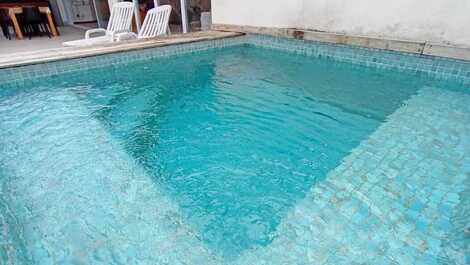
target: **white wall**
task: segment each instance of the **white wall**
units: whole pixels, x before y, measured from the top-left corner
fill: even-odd
[[[346,33],[352,35],[359,35],[436,42],[470,46],[470,0],[212,0],[213,22],[217,24],[228,24],[273,27],[282,27],[312,29],[325,31]]]
[[[285,0],[281,1],[271,0],[212,0],[212,15],[213,23],[224,24],[259,26],[276,27],[292,27],[298,24],[299,14],[302,14],[302,4],[303,0]]]

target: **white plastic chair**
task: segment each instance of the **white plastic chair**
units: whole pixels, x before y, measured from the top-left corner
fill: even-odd
[[[112,8],[111,13],[110,19],[108,23],[107,29],[100,28],[87,30],[85,34],[85,39],[73,41],[65,42],[62,44],[65,46],[83,46],[97,44],[101,44],[113,42],[117,40],[117,35],[126,32],[130,32],[131,30],[133,14],[134,14],[134,6],[132,2],[120,2],[114,4]],[[103,36],[95,37],[90,36],[98,33],[104,34]]]
[[[170,5],[163,5],[152,9],[148,11],[141,29],[139,32],[138,37],[139,39],[157,37],[157,36],[166,35],[169,30],[169,20],[172,8]]]
[[[166,35],[169,31],[169,20],[172,8],[170,5],[163,5],[151,9],[148,11],[143,23],[141,29],[138,34],[132,33],[134,32],[119,34],[117,35],[119,40],[130,37],[141,39],[153,38],[159,36]]]

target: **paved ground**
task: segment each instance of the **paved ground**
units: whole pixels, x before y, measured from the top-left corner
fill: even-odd
[[[238,36],[243,34],[232,32],[210,31],[198,32],[193,32],[186,34],[171,34],[170,36],[153,38],[144,40],[129,40],[105,44],[95,45],[80,47],[62,47],[62,41],[65,41],[66,36],[65,33],[62,40],[55,40],[55,44],[51,39],[51,43],[42,44],[38,47],[32,44],[21,51],[20,46],[9,45],[6,51],[0,45],[0,68],[5,68],[24,65],[41,63],[76,58],[80,58],[84,57],[116,52],[155,47],[194,42],[198,41],[219,39],[224,38]],[[70,34],[68,37],[72,39],[83,38],[84,35]],[[24,40],[25,43],[30,40]],[[45,41],[49,41],[47,38]],[[42,49],[39,47],[45,47]]]
[[[6,39],[2,36],[0,39],[0,57],[11,55],[12,53],[25,52],[29,52],[33,51],[44,50],[62,47],[62,42],[79,39],[83,38],[85,30],[73,27],[59,27],[58,29],[61,35],[58,37],[48,38],[47,36],[41,37],[33,37],[30,41],[27,37],[22,40],[18,40],[14,39],[10,40]]]
[[[30,41],[26,36],[24,40],[17,40],[15,39],[11,40],[5,39],[0,33],[0,58],[7,55],[14,53],[32,52],[36,51],[54,49],[61,48],[63,42],[80,39],[84,38],[85,30],[89,28],[93,27],[93,24],[85,24],[87,23],[74,27],[66,26],[57,28],[61,35],[55,38],[48,38],[47,36],[41,37],[33,37]],[[172,34],[177,34],[181,33],[180,25],[170,25]]]

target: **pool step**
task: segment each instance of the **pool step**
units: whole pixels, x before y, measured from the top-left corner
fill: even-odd
[[[469,239],[454,231],[462,231],[465,224],[457,222],[465,212],[461,207],[466,207],[462,200],[469,196],[468,181],[470,144],[467,135],[470,130],[470,96],[462,93],[426,87],[421,90],[399,109],[366,140],[361,143],[324,181],[316,185],[311,191],[285,218],[278,228],[272,243],[266,247],[247,251],[235,264],[466,264],[465,250]]]
[[[72,92],[48,92],[39,90],[35,93],[19,94],[0,104],[0,146],[2,153],[0,169],[9,171],[1,177],[2,207],[14,208],[14,217],[0,218],[3,232],[18,227],[17,235],[13,238],[7,233],[2,233],[0,239],[3,246],[0,250],[0,263],[17,264],[23,259],[33,264],[221,264],[220,260],[211,253],[184,222],[177,205],[168,199],[158,186],[126,152],[120,144],[108,134],[103,126],[77,98]],[[24,245],[22,253],[14,249]]]

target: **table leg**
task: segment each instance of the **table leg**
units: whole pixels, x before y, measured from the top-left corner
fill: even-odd
[[[17,38],[18,39],[23,39],[23,35],[21,31],[21,29],[17,20],[15,12],[12,12],[12,10],[10,10],[9,13],[10,18],[13,24],[14,28]]]
[[[52,35],[55,37],[59,36],[58,35],[57,30],[54,24],[52,17],[51,12],[47,12],[47,18],[49,26],[51,30]]]

